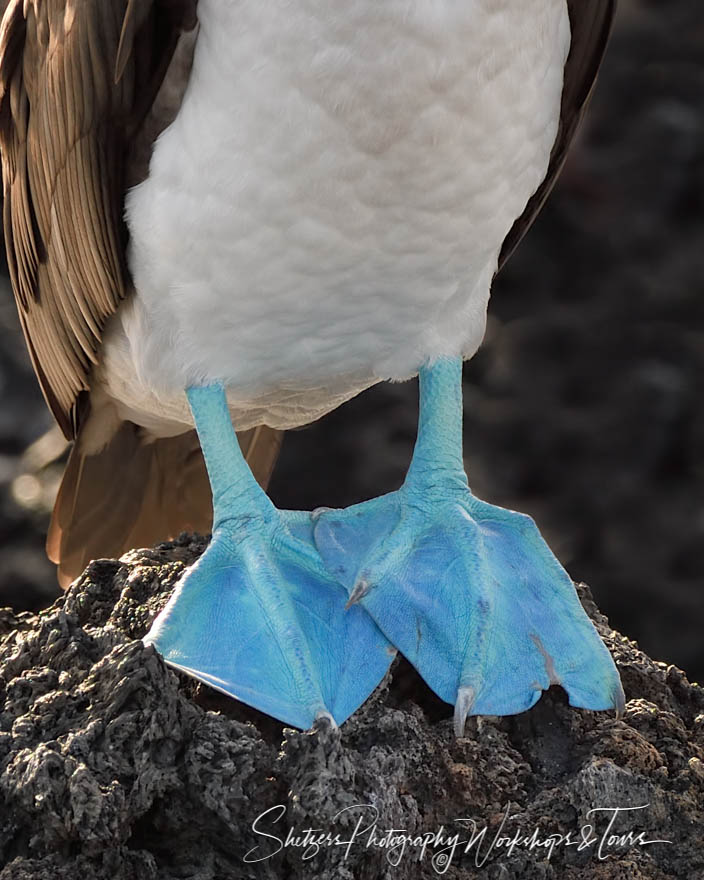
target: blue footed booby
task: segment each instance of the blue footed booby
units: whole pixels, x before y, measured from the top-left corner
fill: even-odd
[[[181,580],[145,638],[171,665],[290,725],[307,728],[320,716],[340,725],[369,697],[399,650],[441,698],[454,706],[458,734],[470,714],[513,714],[528,709],[552,683],[563,686],[572,705],[597,710],[623,707],[623,692],[613,660],[579,603],[574,586],[529,517],[485,503],[471,493],[463,465],[461,369],[482,342],[492,278],[530,225],[558,173],[595,81],[614,11],[613,0],[257,0],[9,0],[0,31],[0,126],[7,256],[22,327],[47,403],[74,446],[56,504],[47,546],[66,581],[89,559],[190,527],[212,529],[211,544]],[[276,510],[264,489],[282,430],[308,424],[373,384],[416,376],[421,384],[418,436],[406,479],[397,491],[344,509]]]

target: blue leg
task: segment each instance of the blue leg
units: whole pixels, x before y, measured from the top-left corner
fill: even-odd
[[[382,679],[394,654],[393,648],[361,607],[345,611],[346,593],[325,568],[312,541],[312,527],[309,514],[278,511],[258,485],[243,458],[229,417],[223,387],[215,385],[187,391],[213,490],[214,520],[212,541],[203,556],[184,575],[144,641],[155,646],[169,664],[282,721],[301,728],[309,728],[318,716],[329,716],[339,725],[358,708]]]
[[[570,704],[596,710],[623,707],[624,699],[618,672],[603,642],[581,606],[571,580],[547,546],[530,517],[482,502],[469,491],[462,458],[461,360],[445,359],[420,370],[420,416],[417,443],[404,485],[395,493],[343,510],[327,510],[318,514],[313,537],[328,568],[348,590],[350,608],[359,604],[369,612],[392,643],[412,662],[433,690],[444,700],[455,704],[456,730],[462,732],[467,714],[514,714],[530,708],[550,685],[558,682],[568,692]]]

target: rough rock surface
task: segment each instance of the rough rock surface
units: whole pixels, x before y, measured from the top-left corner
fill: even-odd
[[[620,0],[617,25],[584,127],[556,189],[531,232],[497,278],[491,299],[489,332],[479,353],[466,367],[465,455],[473,492],[486,501],[532,514],[560,560],[576,579],[588,581],[599,604],[617,628],[638,639],[651,656],[671,660],[704,681],[704,604],[701,600],[701,573],[704,568],[704,301],[704,23],[701,0]],[[53,602],[58,588],[44,552],[47,522],[61,471],[44,455],[23,455],[25,448],[49,427],[50,418],[29,363],[8,283],[0,287],[0,604],[33,611]],[[417,406],[415,383],[377,386],[306,430],[288,433],[272,487],[273,500],[286,507],[344,506],[398,487],[403,478],[415,437]]]
[[[619,663],[628,702],[625,718],[569,708],[560,688],[552,688],[532,711],[516,717],[470,719],[465,739],[453,737],[450,707],[438,702],[404,661],[396,662],[385,682],[359,712],[339,730],[293,731],[168,669],[157,654],[139,641],[184,568],[204,549],[204,539],[187,538],[114,561],[95,561],[62,599],[38,615],[0,611],[0,686],[5,703],[0,719],[0,880],[171,878],[333,878],[337,880],[433,877],[612,879],[704,878],[704,691],[674,667],[651,661],[635,644],[611,630],[583,586],[579,594]],[[460,819],[474,820],[479,837],[470,850],[428,840],[423,858],[417,839],[442,833],[468,840],[472,829]],[[308,827],[353,843],[346,845],[302,845]],[[385,846],[388,828],[401,829],[417,840]],[[615,814],[605,808],[643,808]],[[295,839],[282,848],[289,828]]]

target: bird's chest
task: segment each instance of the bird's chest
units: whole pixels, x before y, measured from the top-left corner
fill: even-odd
[[[299,372],[300,386],[332,372],[407,374],[417,367],[402,352],[417,358],[454,332],[453,346],[477,345],[483,331],[483,307],[466,314],[461,333],[455,325],[473,296],[486,302],[489,281],[503,238],[544,175],[556,131],[569,30],[565,0],[303,0],[251,3],[232,0],[199,0],[200,29],[192,74],[179,116],[156,144],[148,179],[128,196],[127,212],[132,235],[131,265],[145,321],[173,330],[190,375],[219,375],[272,388],[278,376]]]

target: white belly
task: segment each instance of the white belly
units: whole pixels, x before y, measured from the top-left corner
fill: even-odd
[[[130,265],[137,293],[120,311],[105,344],[102,379],[127,416],[156,430],[159,422],[188,423],[183,389],[193,383],[225,381],[237,428],[263,423],[285,428],[309,422],[377,380],[408,378],[425,360],[442,355],[473,355],[482,339],[490,285],[503,239],[544,177],[558,122],[563,71],[570,40],[566,0],[294,0],[288,3],[199,0],[200,29],[191,79],[179,115],[155,146],[148,179],[127,195],[127,218],[131,236]]]

